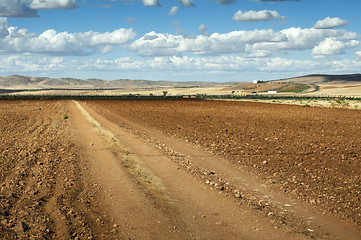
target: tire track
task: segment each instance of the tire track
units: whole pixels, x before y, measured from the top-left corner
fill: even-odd
[[[121,145],[119,141],[114,134],[105,128],[98,122],[76,101],[74,101],[77,107],[85,117],[89,123],[91,123],[96,131],[102,136],[111,147],[114,154],[120,159],[122,159],[122,163],[129,171],[133,176],[146,190],[147,194],[149,194],[153,197],[157,198],[158,201],[162,201],[165,203],[171,200],[169,198],[166,193],[162,181],[146,168],[141,160],[134,155],[127,149]]]
[[[264,218],[259,217],[257,213],[247,206],[241,205],[230,196],[224,197],[212,188],[208,190],[203,181],[199,181],[199,179],[194,179],[194,175],[189,170],[182,170],[172,157],[156,148],[146,139],[140,138],[134,133],[119,127],[105,119],[86,105],[81,105],[100,123],[97,125],[112,131],[112,139],[115,135],[122,145],[126,145],[129,151],[141,159],[145,167],[156,176],[162,180],[166,191],[171,198],[169,211],[166,216],[174,219],[178,219],[177,229],[187,232],[195,239],[217,239],[221,238],[228,239],[304,239],[304,236],[294,233],[286,233],[284,228],[277,229]],[[165,207],[160,203],[155,202],[156,207]],[[119,120],[124,123],[123,119]]]
[[[237,202],[246,204],[268,218],[276,227],[283,228],[285,227],[309,237],[320,239],[359,239],[360,234],[353,227],[328,216],[322,216],[306,205],[297,200],[292,199],[269,189],[262,183],[254,177],[230,164],[223,160],[203,152],[196,148],[182,144],[181,140],[175,140],[149,128],[131,122],[113,111],[111,112],[106,108],[101,108],[97,105],[93,105],[89,102],[92,108],[113,122],[121,125],[130,132],[142,138],[147,142],[156,146],[173,159],[178,165],[213,189],[219,191],[223,194],[232,196]]]

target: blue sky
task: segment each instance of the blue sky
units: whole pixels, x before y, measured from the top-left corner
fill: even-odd
[[[206,81],[244,81],[277,79],[315,73],[336,74],[359,73],[361,68],[361,18],[359,12],[361,8],[360,0],[239,0],[59,0],[0,0],[0,75],[20,74],[30,76],[89,78],[99,78],[109,80],[125,78],[134,79],[187,81],[193,80]]]

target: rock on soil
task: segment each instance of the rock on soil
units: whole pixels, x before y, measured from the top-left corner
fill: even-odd
[[[99,215],[93,207],[96,203],[92,199],[92,191],[86,188],[80,177],[81,173],[78,164],[77,152],[68,132],[68,121],[62,117],[67,113],[67,102],[29,101],[0,101],[0,158],[1,162],[0,175],[0,239],[92,239],[97,237],[106,236],[107,232],[111,230],[103,227],[93,219]]]
[[[209,152],[223,157],[237,164],[244,169],[257,173],[268,184],[273,187],[313,205],[321,212],[326,212],[361,226],[361,111],[355,110],[319,108],[305,108],[298,106],[258,103],[215,101],[196,101],[192,100],[174,101],[125,101],[87,101],[88,104],[99,110],[108,118],[115,122],[120,121],[108,114],[104,109],[137,123],[154,128],[162,132],[206,148]],[[125,125],[122,121],[118,125]]]

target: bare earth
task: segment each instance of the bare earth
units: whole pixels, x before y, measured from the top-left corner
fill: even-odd
[[[0,108],[0,182],[0,239],[284,239],[361,239],[361,207],[360,111],[355,110],[316,108],[259,103],[185,100],[174,101],[0,101]]]

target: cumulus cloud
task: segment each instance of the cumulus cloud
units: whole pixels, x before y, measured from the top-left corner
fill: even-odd
[[[0,16],[5,17],[37,17],[37,9],[72,9],[78,7],[76,0],[0,0]]]
[[[33,33],[29,33],[27,29],[19,29],[15,27],[9,27],[6,19],[2,18],[0,20],[0,53],[4,54],[23,53],[32,53],[50,55],[87,55],[99,52],[108,51],[110,45],[124,45],[136,37],[133,29],[125,29],[123,28],[110,32],[101,33],[92,31],[80,33],[56,32],[55,30],[51,29],[45,31],[39,35]]]
[[[184,75],[188,74],[194,80],[195,78],[208,80],[214,76],[225,76],[227,73],[227,79],[238,80],[242,75],[260,78],[264,72],[264,79],[271,79],[270,74],[279,72],[286,73],[293,75],[299,75],[314,72],[326,72],[330,73],[351,72],[358,72],[361,66],[361,61],[346,59],[330,61],[322,61],[322,59],[312,60],[306,60],[288,59],[279,57],[271,58],[247,58],[240,56],[212,56],[192,57],[184,56],[158,57],[143,59],[136,59],[129,57],[124,57],[113,60],[88,58],[84,59],[68,59],[65,57],[39,57],[22,55],[12,56],[0,57],[0,70],[5,74],[24,73],[28,74],[31,72],[37,75],[53,73],[57,75],[63,75],[65,70],[67,74],[77,72],[84,78],[84,71],[92,70],[92,75],[104,76],[104,73],[113,71],[117,72],[121,71],[125,75],[130,72],[135,72],[137,77],[143,77],[149,79],[151,75],[156,76],[162,76],[165,72],[169,77],[169,73],[182,75],[181,80],[184,80]],[[207,74],[203,74],[206,70]]]
[[[313,48],[312,53],[315,57],[324,57],[328,55],[335,55],[344,54],[347,49],[352,48],[353,48],[359,45],[359,42],[356,40],[342,41],[335,38],[327,38],[321,42],[315,47]]]
[[[314,26],[313,27],[317,29],[328,29],[337,27],[341,27],[347,25],[348,23],[348,21],[341,19],[337,17],[333,18],[328,17],[322,20],[318,20]]]
[[[343,51],[336,51],[337,47],[335,46],[333,51],[320,50],[325,48],[321,43],[328,38],[332,38],[335,43],[340,42],[345,45],[342,49],[352,48],[357,41],[361,36],[356,33],[344,30],[328,29],[316,29],[288,28],[277,32],[271,29],[263,30],[241,31],[234,31],[227,33],[214,33],[210,35],[206,34],[191,37],[184,35],[177,35],[162,33],[157,33],[153,31],[136,40],[129,45],[129,49],[141,56],[164,56],[179,55],[186,53],[214,55],[225,54],[240,54],[250,57],[266,57],[282,53],[287,51],[313,50],[313,55],[319,55],[323,53],[329,55],[342,53]],[[199,26],[200,31],[206,31],[206,26]],[[313,49],[321,44],[318,51]]]
[[[29,5],[32,2],[29,0],[0,0],[0,16],[5,17],[37,17],[37,11],[30,8]]]
[[[129,47],[130,50],[135,52],[141,56],[163,56],[176,55],[187,52],[198,54],[213,54],[236,53],[240,53],[245,52],[246,45],[258,42],[266,42],[283,41],[287,39],[282,34],[274,32],[273,30],[255,30],[253,31],[235,31],[223,34],[215,33],[209,36],[199,35],[192,38],[182,35],[176,35],[160,33],[157,33],[153,31],[134,41]]]
[[[144,6],[160,6],[159,0],[142,0]]]
[[[257,43],[248,45],[248,51],[252,53],[263,52],[265,56],[269,56],[275,54],[279,54],[283,51],[308,50],[312,50],[327,38],[331,38],[335,41],[338,41],[344,43],[355,41],[361,37],[359,34],[351,32],[345,30],[323,29],[310,29],[292,28],[280,30],[280,33],[286,37],[287,41],[273,42],[257,42]],[[316,54],[320,57],[321,51],[315,51],[312,55],[316,56]],[[351,47],[351,44],[346,44],[344,49]],[[338,54],[335,50],[333,54]],[[329,52],[330,53],[326,55],[331,55],[333,53]]]
[[[30,8],[35,9],[73,9],[78,7],[76,0],[32,0],[30,4]]]
[[[232,18],[233,20],[241,22],[255,22],[268,21],[277,19],[281,19],[285,20],[286,18],[282,16],[276,11],[267,10],[257,11],[242,11],[240,10],[236,12]]]
[[[169,15],[175,15],[177,12],[179,8],[180,7],[174,6],[172,6],[168,14]]]
[[[0,58],[0,66],[1,64],[0,70],[4,72],[14,73],[18,73],[25,72],[23,73],[35,72],[39,72],[58,71],[62,71],[66,69],[66,67],[72,67],[70,66],[65,66],[63,57],[40,57],[40,58],[32,56],[12,56],[8,57]]]
[[[194,6],[193,1],[194,0],[180,0],[181,4],[186,7],[190,7]]]

